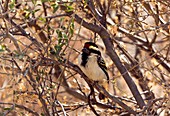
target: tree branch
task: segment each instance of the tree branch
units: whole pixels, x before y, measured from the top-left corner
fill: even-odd
[[[103,41],[105,45],[107,52],[107,53],[115,64],[118,69],[122,75],[131,91],[138,104],[140,108],[144,108],[142,107],[145,106],[144,100],[143,99],[139,92],[139,90],[138,90],[136,85],[130,76],[127,70],[123,64],[121,62],[117,54],[113,49],[113,46],[110,40],[111,39],[110,35],[107,31],[106,29],[101,26],[96,25],[89,23],[86,22],[81,18],[77,15],[75,15],[77,14],[73,15],[75,19],[76,22],[80,24],[82,23],[82,27],[83,26],[88,29],[99,34]]]

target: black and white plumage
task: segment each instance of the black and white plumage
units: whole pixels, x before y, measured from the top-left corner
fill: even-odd
[[[78,60],[78,64],[80,68],[88,78],[94,81],[97,81],[102,84],[104,81],[107,82],[109,81],[109,77],[107,72],[107,68],[99,50],[98,46],[95,43],[91,42],[86,42],[83,47],[82,52],[79,56]]]

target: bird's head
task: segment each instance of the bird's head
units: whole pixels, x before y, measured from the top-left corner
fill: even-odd
[[[82,48],[82,52],[88,55],[90,55],[90,53],[92,53],[96,54],[101,55],[101,54],[98,47],[95,43],[91,42],[86,42],[84,45],[83,50]]]

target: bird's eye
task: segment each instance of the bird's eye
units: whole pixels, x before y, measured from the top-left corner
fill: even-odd
[[[87,48],[83,48],[82,51],[83,52],[87,54],[90,54],[90,52]]]

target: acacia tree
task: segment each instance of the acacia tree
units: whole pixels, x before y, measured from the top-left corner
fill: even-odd
[[[169,6],[170,2],[168,0],[162,1],[157,0],[153,1],[138,0],[134,1],[130,0],[109,0],[105,1],[93,0],[87,0],[83,1],[79,0],[64,1],[60,0],[43,0],[39,1],[35,0],[30,1],[20,0],[2,0],[0,3],[0,63],[1,89],[0,94],[1,114],[5,115],[9,114],[14,115],[43,115],[47,116],[56,115],[78,115],[82,114],[97,115],[111,115],[115,114],[120,115],[128,114],[155,115],[163,114],[166,115],[170,114],[169,97],[170,57],[169,20]],[[102,87],[87,78],[77,66],[77,58],[85,41],[92,41],[98,44],[106,61],[110,78],[109,90],[107,91]],[[99,100],[97,95],[101,91],[106,97],[107,101]]]

